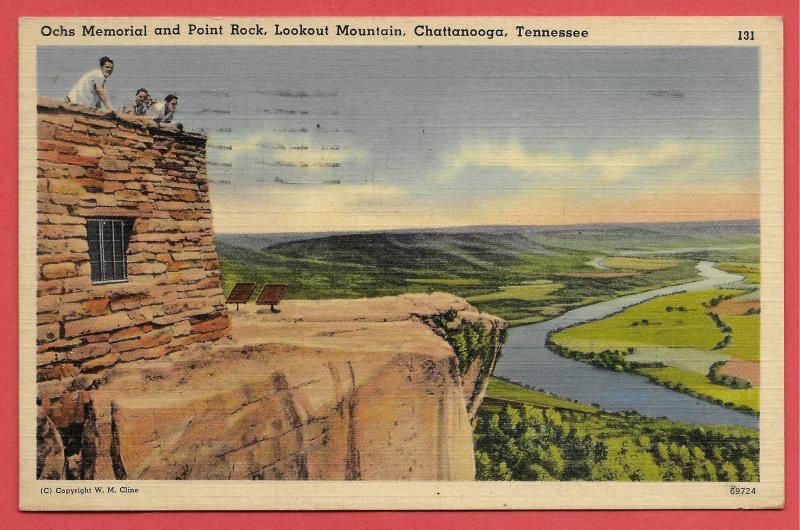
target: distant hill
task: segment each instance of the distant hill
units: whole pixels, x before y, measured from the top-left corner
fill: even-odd
[[[477,284],[497,285],[523,278],[526,268],[547,272],[580,266],[584,258],[580,255],[563,255],[540,245],[524,234],[512,233],[368,233],[324,236],[309,239],[280,242],[259,248],[254,240],[264,245],[266,240],[261,238],[249,239],[217,237],[226,287],[234,276],[244,281],[269,270],[272,280],[289,282],[305,290],[307,297],[317,298],[321,292],[331,293],[330,297],[339,296],[395,294],[409,290],[407,280],[432,279],[437,281],[468,280]],[[425,291],[425,286],[419,285],[413,291]],[[296,286],[292,294],[298,295]]]
[[[501,316],[520,319],[538,315],[548,316],[592,300],[606,299],[614,295],[681,282],[696,277],[695,260],[757,262],[759,253],[759,224],[752,221],[737,222],[564,226],[550,227],[490,226],[379,232],[291,234],[220,234],[216,235],[226,292],[237,281],[290,284],[286,298],[344,298],[392,295],[407,292],[447,291],[479,300],[480,307]],[[597,259],[611,255],[661,254],[670,253],[667,268],[608,270],[596,266]]]
[[[723,246],[757,244],[760,224],[758,220],[664,223],[598,224],[560,226],[491,225],[421,229],[405,229],[364,232],[317,232],[295,233],[231,234],[216,234],[217,241],[230,245],[257,250],[267,249],[287,243],[332,238],[341,244],[344,238],[360,240],[366,244],[376,241],[376,236],[398,236],[394,239],[386,238],[399,244],[418,244],[429,245],[432,240],[449,236],[468,236],[494,245],[501,241],[512,240],[513,248],[524,248],[541,253],[551,252],[546,247],[551,246],[581,250],[594,249],[598,251],[663,249],[683,247]]]

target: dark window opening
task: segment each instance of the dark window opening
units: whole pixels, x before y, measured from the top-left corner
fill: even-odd
[[[87,219],[87,230],[92,283],[124,282],[128,280],[127,275],[127,250],[134,219],[120,218],[108,218],[106,219]]]

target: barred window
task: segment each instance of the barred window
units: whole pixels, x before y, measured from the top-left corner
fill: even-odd
[[[87,229],[89,252],[91,267],[91,283],[127,282],[127,264],[126,253],[132,225],[132,219],[116,219],[87,219]]]

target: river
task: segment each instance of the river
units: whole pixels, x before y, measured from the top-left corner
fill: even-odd
[[[655,297],[686,291],[695,291],[711,289],[743,279],[744,277],[719,270],[710,261],[698,262],[697,269],[703,279],[688,283],[660,288],[578,308],[551,320],[510,329],[501,357],[494,371],[494,375],[532,388],[541,389],[562,397],[588,404],[594,403],[609,411],[633,410],[645,416],[658,417],[662,416],[684,423],[736,425],[758,428],[758,417],[737,412],[651,383],[641,375],[615,372],[564,358],[550,351],[545,344],[547,336],[555,330],[592,320],[604,318],[625,308]]]

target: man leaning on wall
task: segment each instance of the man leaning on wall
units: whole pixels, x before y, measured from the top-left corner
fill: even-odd
[[[104,105],[107,109],[112,110],[111,104],[108,97],[105,87],[106,80],[112,74],[114,67],[114,62],[109,57],[105,56],[99,60],[100,67],[84,74],[73,86],[69,92],[66,99],[69,102],[95,108],[100,108]]]

